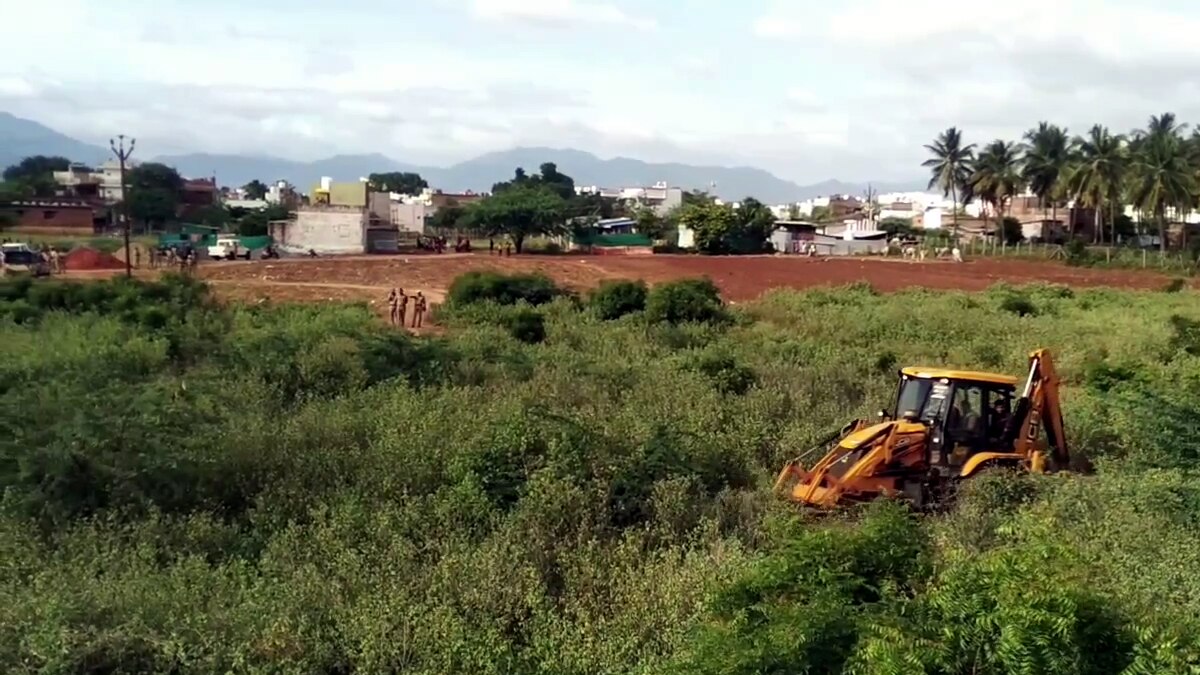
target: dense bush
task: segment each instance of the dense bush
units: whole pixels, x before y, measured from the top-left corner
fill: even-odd
[[[531,305],[539,305],[547,303],[565,293],[550,278],[539,274],[522,274],[508,275],[487,271],[476,271],[467,273],[456,278],[450,287],[447,296],[448,302],[458,305],[464,305],[481,302],[492,302],[503,305],[511,305],[523,301]]]
[[[648,291],[646,284],[641,281],[618,280],[604,282],[589,295],[588,303],[594,312],[603,320],[614,320],[626,315],[645,310]]]
[[[385,326],[365,306],[221,306],[191,281],[173,279],[162,284],[0,282],[0,669],[5,672],[722,673],[1192,672],[1200,663],[1200,473],[1200,356],[1193,355],[1194,294],[1000,287],[982,295],[914,291],[887,296],[863,286],[770,294],[758,302],[726,310],[709,284],[689,282],[661,295],[655,321],[604,321],[568,300],[498,304],[496,296],[454,308],[445,338],[410,338]],[[919,516],[884,502],[813,522],[769,492],[779,466],[852,418],[882,408],[894,393],[896,367],[913,364],[981,368],[1019,375],[1034,347],[1052,348],[1061,373],[1072,453],[1093,459],[1096,473],[1041,478],[1001,475],[966,484],[953,511]],[[1013,293],[1036,304],[1037,313],[1013,312],[1002,300]]]
[[[719,291],[710,279],[705,278],[683,280],[659,284],[650,291],[646,300],[646,316],[649,321],[677,324],[689,322],[701,322],[720,323],[727,319]]]
[[[529,344],[537,344],[545,341],[546,333],[543,315],[536,310],[525,308],[519,308],[514,311],[510,312],[503,317],[502,322],[512,336],[521,342]]]

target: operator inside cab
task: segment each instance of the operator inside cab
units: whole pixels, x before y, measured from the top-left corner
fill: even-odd
[[[989,441],[996,443],[1002,443],[1005,437],[1008,425],[1011,419],[1011,403],[1008,397],[999,396],[993,401],[988,432]]]

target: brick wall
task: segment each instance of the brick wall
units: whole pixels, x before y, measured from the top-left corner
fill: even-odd
[[[94,231],[95,212],[91,206],[70,205],[50,203],[40,204],[24,203],[0,206],[0,212],[9,216],[15,221],[15,226],[25,230],[82,231],[90,233]]]

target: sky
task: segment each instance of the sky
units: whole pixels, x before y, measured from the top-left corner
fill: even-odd
[[[215,151],[310,160],[335,154],[376,152],[410,163],[444,165],[516,146],[570,147],[609,157],[760,167],[801,183],[825,180],[911,180],[923,176],[924,145],[946,126],[960,126],[971,143],[1018,137],[1044,119],[1083,134],[1096,121],[1123,132],[1166,110],[1200,124],[1200,3],[1177,0],[1008,0],[1003,4],[938,0],[504,0],[104,0],[0,0],[0,109],[93,143],[125,132],[149,155]]]

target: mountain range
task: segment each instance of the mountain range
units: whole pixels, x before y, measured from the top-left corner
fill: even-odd
[[[762,169],[743,167],[700,166],[677,163],[651,163],[629,158],[602,159],[582,150],[523,147],[487,154],[447,167],[423,166],[401,162],[380,154],[338,155],[309,163],[266,156],[196,153],[155,157],[154,160],[174,167],[186,177],[215,176],[221,185],[240,186],[256,178],[263,181],[286,180],[305,191],[325,175],[336,180],[355,180],[374,172],[409,171],[420,173],[432,186],[450,192],[470,190],[478,192],[488,191],[494,183],[511,178],[516,167],[523,167],[532,174],[544,162],[554,162],[560,171],[573,177],[578,185],[616,187],[653,184],[660,181],[687,189],[708,190],[730,200],[752,195],[767,203],[784,203],[833,194],[862,194],[868,184],[831,180],[804,186],[778,177]],[[32,154],[59,155],[87,164],[99,164],[109,157],[107,149],[71,138],[34,121],[0,112],[0,167],[9,166]],[[926,186],[920,181],[901,183],[875,183],[872,187],[878,192],[920,190]]]

